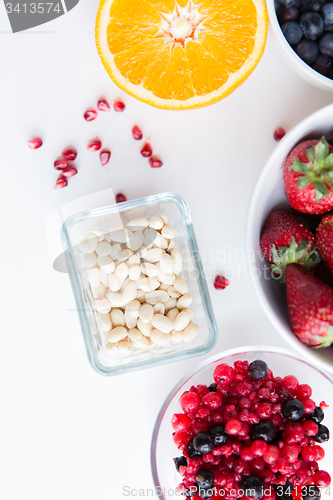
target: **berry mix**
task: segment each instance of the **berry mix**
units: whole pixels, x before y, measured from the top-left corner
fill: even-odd
[[[172,416],[173,440],[183,455],[174,459],[176,469],[183,477],[176,490],[195,500],[221,496],[226,500],[235,500],[239,498],[274,500],[279,497],[283,500],[320,500],[320,488],[329,486],[331,481],[330,475],[319,468],[318,461],[324,458],[325,452],[320,444],[329,440],[329,429],[322,423],[327,405],[323,401],[319,406],[311,399],[312,389],[308,384],[300,384],[295,376],[275,377],[264,361],[257,360],[250,363],[246,361],[236,361],[233,367],[222,363],[215,368],[213,376],[215,382],[208,386],[200,384],[183,393],[179,400],[183,413],[177,413]]]
[[[288,42],[301,59],[309,65],[315,70],[328,78],[333,79],[333,2],[327,2],[324,0],[275,0],[275,6],[280,26],[283,33]]]

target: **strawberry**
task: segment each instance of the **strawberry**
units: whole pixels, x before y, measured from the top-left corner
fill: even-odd
[[[302,265],[308,269],[316,265],[321,260],[315,244],[315,239],[311,231],[291,214],[286,211],[275,211],[270,214],[265,224],[261,235],[260,242],[261,249],[264,256],[272,271],[272,275],[275,280],[284,283],[284,272],[287,265],[291,263],[297,263]]]
[[[316,233],[316,240],[321,257],[323,258],[328,268],[333,272],[333,214],[326,214],[322,219],[317,228]]]
[[[319,280],[301,266],[297,264],[291,264],[286,267],[285,276],[286,284],[287,302],[291,326],[293,331],[300,341],[309,346],[318,347],[327,347],[333,343],[333,289]]]
[[[332,288],[333,288],[333,274],[328,267],[325,261],[326,260],[321,260],[319,264],[316,267],[313,273],[318,279]]]
[[[322,214],[327,212],[333,208],[333,155],[331,152],[333,148],[323,137],[319,140],[311,140],[305,141],[296,146],[289,154],[283,166],[284,168],[283,176],[285,189],[288,200],[291,206],[300,212],[312,214]]]

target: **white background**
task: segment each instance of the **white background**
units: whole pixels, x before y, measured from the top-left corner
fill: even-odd
[[[183,197],[189,204],[219,330],[219,340],[211,354],[245,344],[267,344],[287,347],[265,317],[254,294],[244,256],[244,232],[248,204],[256,181],[275,145],[272,132],[279,124],[289,129],[307,115],[332,101],[332,96],[305,83],[285,65],[270,37],[263,57],[256,70],[244,84],[224,101],[207,108],[185,112],[168,112],[152,108],[125,95],[111,82],[98,57],[94,42],[94,25],[98,0],[81,0],[76,8],[52,23],[18,34],[11,34],[4,7],[0,3],[0,67],[1,263],[0,408],[0,498],[4,500],[107,500],[123,498],[122,488],[152,488],[150,465],[150,443],[154,422],[164,399],[177,381],[203,358],[196,358],[114,378],[104,378],[93,371],[88,362],[68,277],[52,271],[47,249],[44,226],[46,218],[56,208],[81,196],[111,187],[117,192],[122,191],[130,199],[171,190]],[[57,175],[52,163],[65,147],[72,144],[79,150],[77,165],[80,173],[61,191],[52,191]],[[131,139],[131,127],[139,124],[164,162],[162,169],[153,170],[139,154],[140,144]],[[102,96],[111,101],[120,97],[127,105],[124,113],[101,113],[95,122],[85,123],[82,113]],[[101,167],[97,153],[86,151],[86,141],[98,135],[113,152],[108,167]],[[214,290],[212,283],[217,270],[229,276],[231,285],[223,291]],[[27,139],[39,134],[45,142],[41,149],[32,152],[27,146]]]

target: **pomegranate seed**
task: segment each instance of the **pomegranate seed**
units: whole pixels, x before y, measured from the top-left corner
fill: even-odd
[[[68,167],[64,168],[62,172],[63,176],[68,177],[66,178],[71,177],[77,174],[77,170],[74,166],[70,165]]]
[[[115,198],[116,203],[126,202],[127,201],[127,197],[123,194],[122,193],[118,193]]]
[[[65,160],[73,161],[76,159],[77,155],[77,151],[73,148],[69,148],[65,150],[62,153],[63,158],[67,159]]]
[[[322,410],[323,410],[327,408],[329,408],[329,406],[325,401],[321,401],[319,405]]]
[[[200,406],[200,398],[196,393],[190,392],[187,392],[183,393],[179,400],[181,408],[186,413],[197,412]]]
[[[150,143],[147,141],[141,150],[141,155],[144,157],[148,157],[152,155],[152,149]]]
[[[87,147],[89,151],[93,151],[94,152],[99,150],[100,148],[101,150],[102,145],[101,141],[99,139],[95,139],[90,141],[89,142],[87,146]]]
[[[319,471],[315,473],[312,479],[313,479],[313,482],[317,487],[326,488],[330,485],[331,481],[331,478],[329,474],[325,471]]]
[[[28,146],[32,149],[37,149],[41,147],[43,143],[43,141],[39,138],[33,138],[27,142]]]
[[[95,120],[97,117],[97,111],[91,108],[92,109],[88,109],[84,114],[84,119],[89,122]]]
[[[154,156],[151,156],[148,161],[149,161],[150,166],[153,168],[160,168],[163,164],[163,162],[161,160]]]
[[[143,134],[140,128],[136,125],[132,128],[132,134],[134,139],[137,140],[141,140],[143,136]]]
[[[62,175],[60,175],[57,180],[54,189],[56,190],[67,186],[68,184],[67,178]]]
[[[277,142],[281,140],[285,135],[286,134],[286,130],[282,127],[277,127],[274,132],[274,138]]]
[[[105,99],[100,99],[97,104],[98,109],[101,111],[107,112],[110,111],[110,107],[108,103]]]
[[[125,104],[121,101],[115,101],[114,103],[114,107],[115,111],[120,112],[124,111],[125,107]]]
[[[217,275],[214,281],[214,287],[217,289],[225,289],[229,284],[229,280],[224,277],[221,275]]]
[[[58,170],[62,170],[68,167],[69,163],[68,161],[63,159],[59,159],[54,162],[54,168]]]
[[[100,159],[101,163],[103,166],[107,164],[109,161],[111,154],[112,153],[108,150],[104,150],[100,152]]]

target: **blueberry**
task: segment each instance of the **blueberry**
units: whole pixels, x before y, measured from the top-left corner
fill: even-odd
[[[208,387],[210,392],[216,392],[217,384],[218,383],[213,382],[215,383],[211,383]]]
[[[258,476],[254,474],[250,474],[249,476],[245,476],[241,483],[242,485],[242,490],[244,490],[244,496],[247,497],[254,497],[254,500],[256,500],[260,498],[264,495],[264,481]]]
[[[250,436],[253,441],[259,439],[263,440],[267,443],[269,443],[274,439],[275,433],[276,432],[275,427],[270,421],[266,420],[262,420],[257,424],[253,425],[250,429]]]
[[[215,445],[222,445],[227,443],[229,439],[229,437],[225,430],[223,426],[218,425],[211,428],[210,431],[212,437]]]
[[[333,30],[333,24],[325,24],[324,22],[324,32],[332,32]]]
[[[318,431],[316,435],[313,438],[316,442],[321,443],[328,441],[330,439],[330,435],[329,430],[325,425],[321,424],[319,424],[318,427]]]
[[[173,458],[175,466],[177,471],[179,472],[179,467],[182,466],[187,466],[187,460],[185,456],[181,456],[179,457]]]
[[[321,498],[321,493],[319,488],[313,484],[309,485],[307,485],[302,487],[301,493],[302,497],[302,500],[320,500]]]
[[[189,456],[190,458],[194,458],[194,457],[199,455],[199,454],[194,448],[193,443],[193,439],[191,439],[188,444],[186,448]]]
[[[300,26],[297,22],[293,21],[288,21],[282,25],[281,29],[285,37],[290,45],[294,45],[300,41],[303,35],[303,32]]]
[[[196,475],[196,481],[199,487],[205,489],[210,488],[213,486],[214,480],[214,472],[209,469],[200,469]]]
[[[313,40],[308,39],[306,38],[302,38],[294,48],[297,54],[302,60],[308,64],[312,64],[316,59],[318,57],[319,51],[318,44]]]
[[[326,25],[333,25],[333,3],[331,2],[329,3],[327,3],[322,7],[321,12],[322,17],[325,24]]]
[[[301,16],[299,24],[303,31],[304,36],[312,40],[316,40],[318,38],[323,34],[324,28],[324,23],[322,18],[319,13],[313,12],[306,12]]]
[[[300,0],[275,0],[276,6],[276,8],[280,9],[284,9],[294,7],[294,6],[298,8],[300,5]]]
[[[264,361],[260,360],[255,360],[249,364],[248,373],[250,377],[256,380],[261,380],[265,378],[267,376],[268,372],[268,367],[266,363]]]
[[[211,436],[207,433],[199,431],[195,437],[193,439],[193,447],[196,452],[200,454],[205,454],[211,452],[213,445],[213,441]]]
[[[319,12],[320,10],[323,6],[325,2],[325,0],[302,0],[301,3],[301,11],[310,11]]]
[[[333,57],[333,33],[331,32],[326,32],[321,38],[319,42],[319,49],[321,53],[326,55],[330,57]]]
[[[304,416],[304,406],[302,402],[297,399],[291,399],[284,401],[282,405],[282,415],[292,421],[297,421],[301,420]]]
[[[316,60],[312,65],[312,68],[321,74],[327,77],[329,77],[330,72],[332,67],[332,62],[331,58],[326,55],[320,53]]]
[[[287,9],[283,9],[279,14],[278,18],[281,25],[289,21],[298,21],[300,16],[299,10],[295,7],[291,7]]]
[[[313,412],[304,415],[306,420],[311,420],[315,422],[317,424],[321,423],[324,418],[324,411],[319,407],[317,405],[313,411]]]

